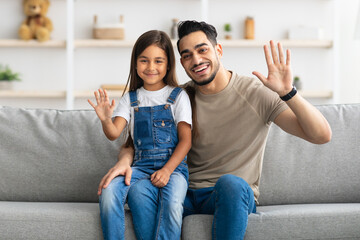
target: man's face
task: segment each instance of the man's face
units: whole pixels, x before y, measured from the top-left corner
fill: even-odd
[[[185,70],[188,76],[197,84],[202,86],[208,84],[213,81],[220,67],[219,58],[222,54],[221,48],[219,45],[213,46],[211,42],[207,39],[206,35],[201,31],[190,33],[190,34],[182,38],[179,44],[179,50],[181,58],[181,63]]]

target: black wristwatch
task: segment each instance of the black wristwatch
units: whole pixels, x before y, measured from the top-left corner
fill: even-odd
[[[296,87],[294,85],[292,89],[288,94],[287,94],[281,97],[280,96],[281,100],[286,101],[290,100],[292,97],[296,95],[297,91]]]

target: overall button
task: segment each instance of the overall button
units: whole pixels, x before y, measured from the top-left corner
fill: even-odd
[[[137,145],[140,146],[141,144],[141,140],[139,138],[137,141]]]

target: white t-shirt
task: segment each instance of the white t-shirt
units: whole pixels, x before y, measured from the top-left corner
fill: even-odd
[[[171,93],[174,88],[170,86],[166,85],[165,87],[159,90],[155,91],[148,91],[142,87],[137,89],[138,107],[150,107],[154,106],[167,104],[167,100]],[[171,109],[174,120],[177,126],[179,122],[183,121],[191,125],[192,125],[192,117],[191,106],[189,98],[185,90],[182,90],[177,97],[175,103],[171,105]],[[130,127],[132,139],[133,138],[134,122],[134,107],[131,107],[130,100],[130,95],[128,91],[120,100],[118,105],[114,111],[113,117],[122,117],[126,120]]]

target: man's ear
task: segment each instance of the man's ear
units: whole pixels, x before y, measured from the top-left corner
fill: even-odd
[[[215,47],[215,49],[220,59],[223,55],[223,52],[222,45],[218,43]]]
[[[181,56],[180,58],[180,62],[182,65],[183,67],[183,60]]]

